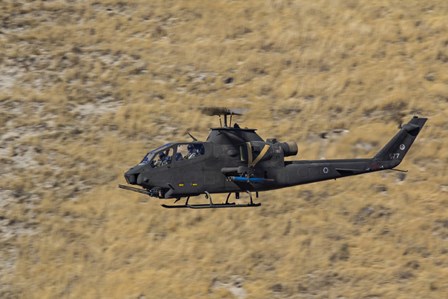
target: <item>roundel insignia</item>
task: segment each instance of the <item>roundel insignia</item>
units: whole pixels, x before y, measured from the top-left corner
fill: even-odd
[[[329,171],[328,167],[324,167],[323,169],[323,173],[327,174]]]
[[[406,146],[404,144],[400,144],[399,148],[401,149],[399,150],[405,150]]]

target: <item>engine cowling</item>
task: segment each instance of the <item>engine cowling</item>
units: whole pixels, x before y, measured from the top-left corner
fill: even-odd
[[[282,149],[285,157],[297,155],[298,151],[298,146],[296,142],[283,142],[279,144]]]

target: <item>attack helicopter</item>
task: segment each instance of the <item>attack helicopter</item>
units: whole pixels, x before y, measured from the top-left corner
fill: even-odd
[[[258,199],[259,192],[374,172],[386,170],[392,170],[400,164],[427,120],[428,119],[415,116],[406,124],[400,126],[398,133],[372,158],[339,159],[327,160],[285,160],[285,158],[295,156],[298,152],[297,142],[281,142],[274,138],[264,139],[257,134],[255,129],[243,128],[235,122],[232,126],[232,118],[242,114],[240,110],[233,110],[225,108],[209,107],[201,109],[203,113],[210,116],[219,116],[220,127],[212,128],[206,141],[199,141],[188,132],[193,142],[184,142],[168,143],[148,152],[139,164],[129,169],[124,175],[127,185],[118,185],[123,189],[140,193],[160,199],[175,199],[174,204],[161,204],[165,208],[191,208],[195,209],[257,207],[262,204],[253,201],[253,192]],[[248,193],[249,203],[237,203],[228,201],[233,193],[238,200],[241,193]],[[219,203],[213,202],[211,193],[228,193],[225,202]],[[204,195],[208,202],[199,204],[190,204],[190,197]],[[175,204],[183,198],[185,198],[185,204]],[[136,185],[142,188],[137,188],[130,185]]]

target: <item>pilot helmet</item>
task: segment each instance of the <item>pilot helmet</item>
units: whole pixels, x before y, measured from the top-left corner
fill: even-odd
[[[192,144],[188,144],[187,149],[190,151],[194,149],[194,145]]]

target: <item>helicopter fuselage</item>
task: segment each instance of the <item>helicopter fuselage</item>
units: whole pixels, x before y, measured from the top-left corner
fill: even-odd
[[[297,144],[289,142],[280,142],[275,139],[269,139],[265,141],[252,129],[244,129],[237,127],[227,127],[213,128],[206,142],[194,142],[170,143],[148,153],[140,163],[125,173],[126,180],[129,184],[142,186],[151,196],[162,198],[177,198],[193,196],[201,194],[222,193],[256,192],[277,189],[297,185],[333,179],[393,168],[399,165],[425,123],[427,119],[415,117],[405,125],[377,155],[372,158],[364,159],[312,160],[289,161],[284,158],[297,155]]]

